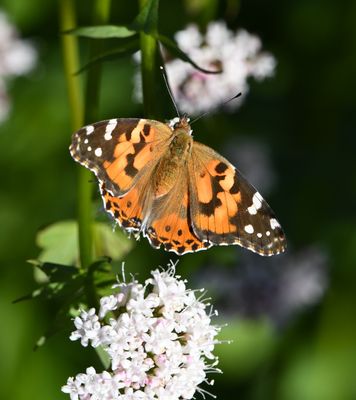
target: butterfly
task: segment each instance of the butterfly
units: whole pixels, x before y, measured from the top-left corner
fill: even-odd
[[[106,120],[85,126],[73,134],[70,152],[74,160],[94,172],[98,180],[105,209],[125,231],[146,237],[154,248],[162,247],[167,251],[172,251],[179,255],[206,249],[214,245],[239,245],[261,255],[268,256],[283,252],[286,246],[285,235],[273,212],[264,199],[231,163],[211,148],[193,140],[189,119],[185,116],[174,119],[167,123],[146,119],[122,118]]]

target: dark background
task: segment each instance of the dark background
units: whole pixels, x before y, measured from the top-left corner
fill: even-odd
[[[217,349],[224,374],[215,376],[216,385],[209,390],[220,398],[315,400],[356,398],[356,262],[356,171],[355,166],[356,78],[356,2],[324,0],[258,1],[161,1],[159,30],[171,37],[189,22],[197,22],[203,26],[211,20],[224,19],[233,31],[241,27],[261,37],[264,48],[277,58],[276,76],[261,83],[250,81],[250,91],[243,106],[235,114],[217,113],[199,121],[194,128],[197,139],[226,155],[226,147],[243,133],[243,138],[266,145],[276,179],[267,196],[286,232],[289,246],[287,254],[266,260],[235,247],[214,248],[202,253],[185,255],[178,266],[179,273],[190,280],[190,287],[205,286],[220,310],[219,324],[229,323],[222,336],[234,340],[233,344],[220,344]],[[68,378],[95,364],[95,353],[68,340],[68,332],[59,333],[35,353],[32,346],[47,327],[52,307],[37,301],[12,305],[11,301],[34,289],[33,269],[25,260],[36,258],[40,251],[35,242],[36,232],[56,221],[76,218],[76,169],[68,151],[71,131],[58,24],[58,3],[45,0],[2,0],[1,6],[25,38],[30,38],[38,49],[39,60],[33,73],[10,82],[8,91],[12,101],[12,114],[0,127],[0,245],[1,257],[0,304],[1,326],[0,355],[0,397],[19,400],[33,398],[40,400],[68,398],[59,391]],[[100,117],[142,117],[142,107],[132,101],[134,65],[130,57],[104,65]],[[141,240],[125,258],[127,271],[145,274],[151,269],[176,259],[175,255],[151,249],[145,240]],[[282,276],[299,286],[299,293],[312,281],[321,289],[315,299],[287,308],[283,295],[288,289]],[[113,1],[111,23],[128,24],[137,13],[136,1]],[[77,1],[79,23],[89,25],[89,1]],[[85,40],[80,43],[84,59],[88,56]],[[97,210],[101,210],[98,195],[94,190]],[[175,116],[167,106],[167,119]],[[294,280],[292,271],[302,271]]]

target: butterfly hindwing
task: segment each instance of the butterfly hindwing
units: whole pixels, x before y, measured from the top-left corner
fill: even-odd
[[[249,184],[239,171],[226,160],[212,149],[195,141],[190,162],[191,215],[193,230],[200,240],[206,240],[216,245],[238,244],[262,255],[268,255],[277,254],[283,251],[285,246],[285,240],[283,232],[270,207],[253,186]]]
[[[127,193],[121,197],[117,197],[107,190],[105,183],[101,183],[100,188],[105,210],[109,213],[122,228],[129,232],[137,232],[141,230],[143,221],[152,200],[149,189],[146,184],[143,186],[147,189],[144,191],[142,186],[135,186]],[[147,183],[147,179],[141,178],[144,182]]]
[[[147,226],[145,235],[149,240],[153,247],[158,248],[162,245],[165,250],[174,252],[180,255],[187,253],[201,250],[211,246],[207,241],[201,241],[194,233],[191,225],[190,216],[190,210],[189,191],[187,169],[183,168],[175,185],[170,192],[163,196],[157,198],[152,205],[151,212],[147,222]]]
[[[151,168],[156,164],[167,145],[167,139],[173,134],[167,125],[154,120],[138,119],[112,119],[85,126],[73,134],[70,150],[72,157],[77,161],[95,173],[100,182],[105,182],[106,189],[118,196],[125,194],[133,187],[144,171]]]

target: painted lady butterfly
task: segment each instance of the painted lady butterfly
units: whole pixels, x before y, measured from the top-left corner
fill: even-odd
[[[237,169],[224,158],[212,149],[193,140],[188,118],[184,117],[174,119],[167,124],[153,120],[141,119],[111,119],[86,126],[74,133],[70,150],[72,158],[95,173],[98,179],[105,208],[124,230],[146,236],[153,247],[158,248],[162,245],[165,250],[174,252],[180,255],[209,248],[214,245],[224,245],[237,244],[267,257],[285,251],[285,236],[271,209],[256,190],[245,180]]]

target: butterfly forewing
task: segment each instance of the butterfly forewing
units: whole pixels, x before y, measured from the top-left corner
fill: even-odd
[[[270,207],[253,186],[249,184],[239,171],[226,160],[212,149],[195,141],[193,148],[192,156],[190,160],[191,218],[194,232],[200,240],[208,241],[215,245],[238,244],[262,255],[273,255],[284,251],[285,245],[285,236]]]
[[[117,196],[122,196],[133,187],[145,170],[153,168],[168,145],[168,140],[172,133],[168,126],[157,121],[142,119],[128,119],[122,118],[103,121],[84,127],[73,134],[70,150],[72,157],[77,161],[95,173],[100,182],[105,182],[106,190],[110,191]]]

